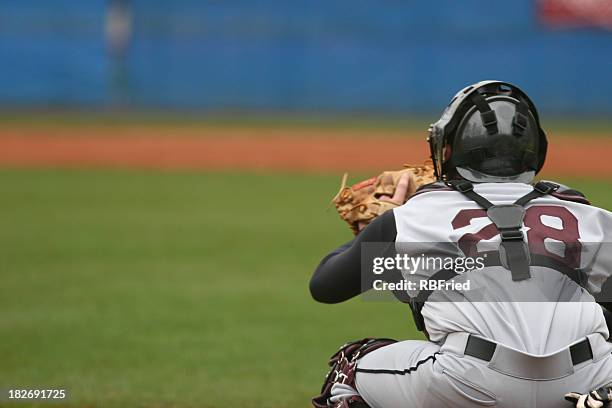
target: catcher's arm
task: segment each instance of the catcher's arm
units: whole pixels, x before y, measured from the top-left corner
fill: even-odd
[[[388,211],[368,225],[351,241],[339,247],[323,258],[313,274],[310,283],[310,291],[313,298],[321,303],[337,303],[345,301],[362,293],[361,282],[361,244],[368,242],[394,242],[397,233],[394,215],[392,211]]]
[[[333,201],[341,217],[348,223],[357,237],[333,251],[320,262],[310,281],[310,291],[315,300],[325,303],[339,303],[361,294],[361,244],[365,242],[394,242],[397,234],[394,213],[388,210],[403,204],[416,190],[419,185],[434,181],[433,169],[425,166],[413,166],[396,172],[385,172],[378,176],[364,181],[351,187],[346,187],[346,175],[344,176],[341,188]],[[400,277],[388,277],[394,281]]]

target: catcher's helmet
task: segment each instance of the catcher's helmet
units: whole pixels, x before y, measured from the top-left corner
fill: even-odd
[[[498,81],[482,81],[464,88],[456,94],[444,111],[440,119],[430,127],[428,140],[436,175],[439,180],[461,177],[474,182],[520,182],[529,183],[540,170],[544,163],[547,147],[546,135],[540,126],[537,110],[527,95],[517,87],[509,83]],[[449,147],[450,154],[445,153]]]

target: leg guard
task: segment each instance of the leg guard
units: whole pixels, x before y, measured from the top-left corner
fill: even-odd
[[[371,352],[380,348],[397,342],[396,340],[388,339],[383,339],[365,338],[365,339],[344,344],[330,359],[328,364],[331,368],[326,376],[321,390],[321,394],[312,399],[313,407],[318,408],[368,408],[368,406],[362,398],[357,394],[355,384],[356,365],[359,358]],[[346,397],[332,398],[332,388],[342,388]],[[350,392],[351,389],[356,391],[354,393]]]

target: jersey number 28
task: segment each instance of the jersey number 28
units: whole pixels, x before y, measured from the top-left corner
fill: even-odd
[[[527,239],[531,253],[548,256],[557,259],[572,268],[578,268],[580,264],[580,258],[581,248],[579,240],[580,236],[576,217],[565,207],[545,205],[535,205],[527,208],[523,224],[528,228]],[[474,257],[479,256],[476,245],[483,240],[490,240],[499,234],[497,227],[491,222],[475,233],[465,233],[458,241],[459,248],[468,256]],[[486,211],[482,209],[466,209],[458,212],[452,222],[453,229],[459,229],[468,226],[473,219],[487,217]],[[563,243],[564,253],[562,257],[557,251],[549,251],[544,244],[546,240]],[[545,218],[549,220],[550,225],[554,220],[556,225],[560,224],[560,229],[544,223]]]

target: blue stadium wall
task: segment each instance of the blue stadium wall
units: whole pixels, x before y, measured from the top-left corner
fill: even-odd
[[[539,23],[534,0],[515,0],[508,2],[437,0],[428,1],[372,0],[249,0],[217,1],[175,0],[132,0],[133,38],[125,60],[112,59],[107,52],[104,31],[107,1],[31,0],[18,2],[0,2],[0,105],[75,105],[79,106],[120,105],[287,111],[321,111],[438,112],[454,92],[466,84],[482,79],[503,79],[521,85],[546,112],[612,114],[612,31],[591,29],[551,30]]]

